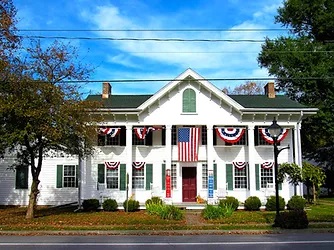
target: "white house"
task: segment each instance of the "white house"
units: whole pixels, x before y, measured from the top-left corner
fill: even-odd
[[[270,142],[271,138],[266,135],[266,128],[271,125],[274,117],[283,129],[279,147],[291,147],[279,153],[278,162],[293,162],[301,166],[302,159],[300,130],[303,119],[316,113],[317,109],[307,107],[293,101],[282,95],[275,95],[274,83],[268,83],[265,88],[265,95],[228,95],[189,68],[153,95],[117,95],[111,93],[110,83],[103,83],[103,95],[89,95],[87,99],[103,102],[103,108],[97,111],[104,114],[106,119],[101,126],[94,155],[80,161],[75,157],[60,154],[56,157],[45,157],[40,178],[40,192],[38,205],[52,205],[69,203],[78,201],[78,196],[82,199],[108,197],[115,199],[122,203],[128,195],[143,203],[152,196],[159,196],[171,203],[187,203],[195,202],[198,196],[213,202],[218,198],[226,195],[235,197],[242,202],[249,196],[258,196],[262,201],[273,192],[274,174],[274,166],[273,146]],[[8,165],[14,160],[7,156],[0,164],[0,204],[27,205],[31,178],[27,169],[7,170]],[[294,194],[294,188],[286,181],[280,187],[280,195],[287,200]],[[302,189],[298,187],[297,193],[302,195]]]

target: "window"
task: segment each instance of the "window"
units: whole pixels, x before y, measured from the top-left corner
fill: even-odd
[[[110,189],[118,189],[119,187],[119,183],[118,168],[112,169],[107,168],[106,173],[106,180],[107,188]]]
[[[202,145],[207,145],[207,128],[204,124],[201,128],[201,133]]]
[[[257,146],[262,145],[273,145],[271,144],[266,141],[265,140],[261,134],[259,130],[261,128],[257,126],[256,126],[254,130],[255,141],[255,145]],[[280,142],[278,142],[277,145],[280,145]]]
[[[64,165],[63,185],[63,187],[76,187],[76,166],[74,165]]]
[[[98,146],[125,146],[126,144],[126,130],[125,126],[120,126],[121,130],[116,136],[112,137],[110,136],[112,135],[106,135],[98,134]]]
[[[184,89],[183,96],[183,103],[182,112],[187,113],[192,113],[196,112],[196,94],[194,90],[190,88],[189,88],[185,90]]]
[[[177,145],[177,130],[175,125],[173,125],[172,128],[172,136],[171,134],[172,145]]]
[[[77,165],[57,165],[57,180],[56,187],[59,188],[66,187],[70,188],[74,187],[78,187],[78,181],[77,174],[78,172]]]
[[[243,189],[247,188],[247,166],[246,164],[243,168],[235,167],[234,168],[234,180],[235,188],[241,188],[239,189],[245,188]]]
[[[28,166],[17,166],[16,169],[16,177],[15,188],[18,189],[28,189]]]
[[[261,188],[265,188],[267,187],[267,183],[273,183],[273,170],[272,166],[271,168],[265,168],[261,167],[261,177],[260,175],[261,179]]]
[[[172,189],[177,189],[177,166],[176,164],[172,164],[171,167],[171,179]]]
[[[207,164],[202,164],[202,187],[203,189],[207,189],[208,187],[208,169]]]
[[[153,144],[153,131],[151,131],[146,135],[145,139],[139,139],[137,135],[136,134],[135,129],[134,131],[133,129],[132,134],[133,145],[141,145],[152,146]]]
[[[144,189],[145,187],[145,170],[144,172],[145,167],[137,168],[133,167],[132,170],[132,185],[133,189]]]

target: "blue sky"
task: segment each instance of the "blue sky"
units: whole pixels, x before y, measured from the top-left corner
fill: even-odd
[[[42,31],[29,32],[20,30],[21,35],[30,35],[53,36],[103,38],[107,37],[118,38],[169,38],[192,39],[231,39],[238,40],[243,39],[262,40],[266,37],[274,38],[288,32],[268,30],[281,28],[278,24],[274,24],[274,17],[277,12],[277,8],[282,4],[282,0],[258,0],[254,1],[240,0],[135,0],[13,0],[18,12],[18,29],[51,30],[80,30],[63,32],[59,31],[46,32]],[[94,80],[136,79],[173,79],[190,67],[205,78],[257,78],[268,77],[266,69],[260,69],[257,62],[257,56],[261,48],[261,43],[255,42],[177,42],[135,41],[83,40],[70,40],[70,43],[79,49],[80,60],[96,69],[89,79]],[[129,83],[112,83],[114,94],[132,94],[137,93],[152,94],[159,90],[166,82]],[[90,83],[84,86],[85,93],[101,93],[101,83]],[[227,87],[233,87],[246,81],[214,81],[213,84],[220,88]],[[193,29],[200,31],[159,31],[158,30]],[[247,29],[260,29],[260,31],[247,31]],[[151,31],[133,31],[134,29]],[[236,28],[243,31],[231,31]],[[221,31],[207,31],[211,29]],[[46,39],[46,43],[53,40]]]

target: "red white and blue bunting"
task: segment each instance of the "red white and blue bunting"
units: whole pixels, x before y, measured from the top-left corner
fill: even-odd
[[[142,139],[141,140],[145,139],[147,134],[151,131],[159,130],[163,128],[159,127],[155,127],[149,126],[151,127],[135,127],[133,128],[135,132],[136,136],[137,134],[138,139]]]
[[[140,170],[141,169],[145,166],[145,162],[133,162],[132,164],[133,168],[137,169],[135,170]]]
[[[105,167],[108,169],[113,170],[117,169],[120,165],[120,162],[106,162],[108,161],[104,162]]]
[[[99,129],[99,133],[102,135],[108,135],[112,137],[114,137],[119,134],[119,133],[121,129],[122,128],[117,128],[107,127],[105,128],[101,128]]]
[[[226,142],[231,143],[235,143],[239,141],[245,132],[245,128],[226,127],[217,127],[216,130],[217,133],[220,138]]]
[[[271,144],[275,143],[274,142],[273,138],[271,137],[269,132],[268,129],[269,128],[259,128],[260,133],[265,141]],[[287,135],[288,133],[288,129],[284,128],[282,128],[281,133],[278,137],[277,140],[277,142],[279,142],[283,140]]]
[[[246,162],[232,162],[234,167],[235,167],[240,170],[245,168],[246,167],[248,163]]]
[[[264,169],[269,169],[273,168],[274,164],[274,162],[265,162],[261,164],[261,167]]]

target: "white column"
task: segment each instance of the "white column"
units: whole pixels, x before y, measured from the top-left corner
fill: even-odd
[[[301,123],[297,123],[295,126],[294,131],[294,138],[295,156],[295,163],[301,167],[302,167],[302,160],[301,143],[301,137],[300,133],[301,127]],[[298,189],[297,187],[297,195],[303,195],[303,185],[301,182]]]
[[[129,183],[128,187],[129,187],[128,191],[129,199],[132,194],[132,163],[133,161],[132,156],[133,152],[132,139],[132,125],[127,125],[126,128],[126,174],[128,174],[129,178]]]
[[[166,125],[166,137],[165,154],[165,160],[164,158],[166,165],[166,169],[171,169],[172,159],[172,137],[171,133],[172,129],[172,125]]]
[[[248,125],[248,157],[249,177],[249,184],[248,182],[249,188],[249,195],[252,196],[256,196],[255,191],[256,193],[256,185],[255,166],[255,158],[256,152],[255,147],[254,132],[255,126],[253,125]]]

